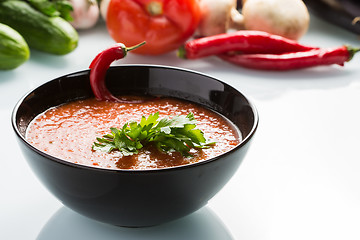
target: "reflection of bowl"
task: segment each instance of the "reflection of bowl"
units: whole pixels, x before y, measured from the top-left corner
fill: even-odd
[[[106,224],[102,224],[91,219],[79,215],[65,207],[61,207],[47,222],[43,227],[36,238],[36,240],[62,239],[111,240],[117,240],[121,239],[132,240],[162,240],[166,239],[171,240],[220,240],[233,240],[234,238],[221,220],[209,207],[205,206],[192,214],[177,220],[157,226],[146,228],[122,228]]]
[[[24,137],[29,122],[37,115],[49,108],[74,99],[93,97],[89,82],[89,71],[87,70],[63,76],[48,82],[33,90],[20,100],[14,109],[12,117],[12,124],[22,151],[32,169],[49,191],[53,194],[66,206],[81,214],[100,221],[116,225],[134,227],[155,225],[182,217],[204,206],[230,179],[240,164],[247,150],[258,124],[258,115],[253,105],[239,92],[225,83],[205,75],[181,69],[167,67],[134,65],[128,66],[111,67],[108,71],[107,83],[110,90],[114,95],[129,94],[141,94],[171,96],[201,104],[222,114],[232,121],[241,131],[244,139],[238,146],[223,155],[198,163],[165,169],[147,170],[113,170],[96,168],[78,165],[51,156],[31,146]]]

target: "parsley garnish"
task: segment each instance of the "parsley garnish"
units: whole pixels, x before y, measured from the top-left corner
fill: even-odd
[[[108,152],[115,150],[118,150],[125,156],[137,154],[139,149],[143,148],[146,144],[153,143],[160,150],[166,152],[176,151],[181,153],[184,156],[192,156],[189,152],[191,148],[206,148],[216,143],[207,141],[204,136],[202,131],[196,128],[196,120],[192,112],[186,115],[175,116],[171,118],[164,117],[166,118],[159,119],[159,112],[150,115],[146,118],[144,115],[139,123],[133,122],[125,123],[121,129],[115,128],[110,128],[111,133],[104,135],[103,138],[97,138],[97,142],[94,142],[93,149]]]

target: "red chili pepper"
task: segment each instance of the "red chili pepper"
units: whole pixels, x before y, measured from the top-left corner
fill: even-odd
[[[276,35],[271,34],[261,31],[250,31],[242,30],[237,32],[220,34],[188,41],[185,45],[178,50],[178,56],[182,58],[195,59],[212,55],[216,55],[232,51],[238,51],[245,54],[261,53],[276,54],[311,50],[318,48],[302,45],[295,41]]]
[[[105,100],[119,102],[140,102],[135,100],[124,100],[117,98],[111,94],[107,88],[105,83],[105,79],[106,73],[112,62],[124,58],[128,52],[141,46],[146,43],[143,42],[135,46],[127,48],[123,43],[119,43],[101,52],[94,58],[89,67],[90,69],[90,83],[91,87],[96,99],[101,100]]]
[[[320,49],[315,49],[307,51],[290,53],[280,54],[223,54],[219,55],[220,58],[228,62],[241,66],[249,68],[267,70],[288,70],[305,68],[324,65],[339,64],[337,65],[343,66],[345,62],[350,61],[356,52],[360,51],[360,48],[353,48],[346,46],[341,46],[343,47]]]

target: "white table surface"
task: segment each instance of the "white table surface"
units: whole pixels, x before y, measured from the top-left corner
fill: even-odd
[[[360,239],[360,54],[343,67],[334,66],[284,72],[257,71],[234,66],[214,58],[192,61],[177,58],[175,52],[156,57],[143,56],[131,54],[115,64],[141,63],[177,66],[202,72],[216,77],[240,90],[254,102],[259,112],[260,122],[253,144],[238,171],[226,186],[202,209],[182,219],[156,227],[137,229],[120,228],[96,222],[79,215],[65,207],[46,190],[31,171],[19,149],[10,122],[11,112],[18,99],[31,89],[53,78],[75,71],[86,69],[95,55],[113,43],[103,23],[99,23],[94,29],[80,32],[79,46],[74,52],[60,57],[32,51],[31,59],[16,70],[0,72],[0,143],[1,153],[0,176],[0,239],[88,239],[131,239],[161,239],[254,240],[279,240]],[[326,47],[348,44],[360,47],[359,37],[313,17],[309,31],[299,42]]]

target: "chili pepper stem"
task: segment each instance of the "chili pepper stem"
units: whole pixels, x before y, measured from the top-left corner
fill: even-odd
[[[181,46],[178,50],[177,52],[177,56],[180,58],[184,59],[188,58],[186,56],[186,51],[185,46]]]
[[[123,56],[124,58],[127,54],[127,52],[134,50],[138,48],[146,43],[146,41],[144,41],[136,45],[130,47],[126,47],[125,45],[121,43],[120,48],[121,48],[123,52]]]
[[[345,45],[347,46],[345,46],[347,50],[349,53],[349,59],[346,61],[349,61],[353,58],[356,53],[360,51],[360,48],[356,48],[349,46]]]
[[[127,52],[135,49],[138,48],[143,45],[146,44],[146,41],[144,41],[136,45],[130,47],[126,47],[126,50]]]

